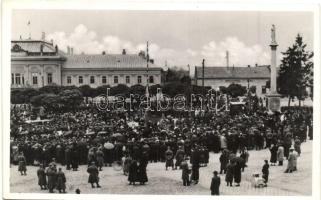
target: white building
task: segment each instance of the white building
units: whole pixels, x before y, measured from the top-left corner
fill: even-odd
[[[152,59],[148,62],[149,67],[147,71],[147,60],[143,51],[138,54],[126,54],[125,50],[120,54],[90,54],[92,55],[82,54],[74,55],[69,47],[67,53],[60,50],[50,42],[39,40],[16,40],[11,42],[11,79],[11,88],[30,87],[37,88],[52,84],[62,85],[66,86],[71,85],[79,86],[84,85],[89,85],[93,87],[104,85],[114,86],[119,84],[123,84],[130,86],[137,84],[146,85],[148,78],[149,85],[157,84],[161,84],[161,80],[162,68],[155,66]]]
[[[256,92],[258,96],[264,96],[266,93],[266,84],[270,79],[270,70],[269,66],[241,67],[204,67],[204,75],[202,67],[195,66],[195,76],[194,80],[196,85],[201,86],[203,85],[203,77],[204,79],[204,86],[208,86],[214,89],[216,89],[222,86],[228,87],[232,83],[241,85],[247,87],[245,88],[249,88],[252,86],[256,86]]]

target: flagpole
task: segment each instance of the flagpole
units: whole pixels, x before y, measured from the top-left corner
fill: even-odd
[[[27,24],[27,25],[29,29],[29,39],[31,39],[31,29],[30,24],[31,26],[30,19]]]

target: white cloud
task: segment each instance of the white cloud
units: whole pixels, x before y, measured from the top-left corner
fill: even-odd
[[[229,51],[229,64],[231,65],[240,66],[255,65],[256,63],[261,64],[269,64],[270,55],[264,51],[262,47],[258,45],[248,46],[241,41],[235,37],[228,37],[224,40],[217,43],[216,41],[212,41],[202,47],[201,54],[205,57],[206,61],[209,65],[226,66],[226,51]]]
[[[163,47],[157,43],[150,42],[149,47],[149,53],[151,58],[154,58],[155,62],[158,66],[164,66],[166,61],[169,66],[179,66],[184,67],[188,64],[192,65],[200,65],[203,58],[205,58],[208,66],[226,66],[226,50],[230,51],[230,65],[242,66],[253,65],[256,63],[261,64],[265,64],[269,63],[269,53],[265,52],[260,45],[248,46],[235,37],[227,37],[221,42],[212,41],[202,46],[200,50],[192,49],[181,50]],[[83,52],[87,54],[99,54],[103,51],[109,54],[118,54],[122,52],[122,49],[126,49],[126,52],[130,54],[137,54],[141,50],[146,51],[146,43],[142,42],[136,44],[113,35],[106,35],[101,37],[98,37],[96,32],[89,30],[84,24],[79,24],[69,35],[64,32],[55,32],[47,36],[48,40],[53,39],[55,44],[57,44],[61,50],[66,51],[68,46],[74,47],[74,53],[77,54]]]

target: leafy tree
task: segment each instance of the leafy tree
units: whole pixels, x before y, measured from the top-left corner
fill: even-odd
[[[301,104],[301,100],[304,100],[307,96],[306,88],[313,86],[313,62],[311,61],[313,57],[313,52],[306,51],[305,49],[307,45],[303,42],[302,36],[298,34],[293,45],[287,49],[287,51],[282,53],[284,57],[281,61],[280,69],[278,79],[278,87],[281,94],[285,95],[289,98],[288,105],[289,106],[292,99],[296,97],[299,101],[299,107]]]
[[[170,95],[168,96],[173,97],[177,95],[178,94],[186,94],[187,89],[186,85],[180,82],[170,82],[172,83],[168,83],[164,85],[163,90],[162,89],[163,94]]]
[[[83,97],[85,97],[86,101],[87,104],[88,102],[88,97],[93,97],[94,95],[94,89],[89,86],[90,85],[83,85],[79,87],[80,92],[81,92]]]
[[[55,84],[50,84],[52,85],[48,85],[43,87],[39,89],[39,92],[44,93],[59,94],[62,90],[63,88],[62,87]]]
[[[32,88],[25,88],[21,89],[13,89],[11,92],[11,103],[14,104],[21,104],[30,103],[31,98],[40,94],[41,93],[37,90]]]
[[[180,80],[181,82],[187,85],[191,85],[191,80],[190,76],[184,75]]]
[[[96,91],[96,95],[102,95],[102,94],[106,95],[107,93],[107,88],[111,88],[110,87],[109,85],[102,85],[104,86],[100,86],[95,89]]]
[[[220,86],[219,88],[220,92],[222,92],[224,94],[228,94],[228,90],[227,87],[223,86]]]
[[[162,86],[158,84],[154,84],[156,85],[153,85],[149,87],[149,91],[151,95],[156,95],[157,94],[157,90],[158,88],[162,88]]]
[[[249,90],[252,94],[256,94],[256,86],[251,86],[249,89]]]
[[[129,90],[130,94],[136,95],[136,94],[140,96],[145,94],[145,92],[146,88],[143,86],[139,84],[138,84],[131,86]]]
[[[129,92],[129,87],[126,85],[122,84],[118,84],[117,86],[111,88],[111,95],[122,95],[127,96]]]
[[[228,94],[232,96],[234,98],[239,97],[237,96],[242,96],[247,92],[246,87],[242,86],[238,84],[231,84],[227,87],[228,93]]]
[[[63,108],[68,110],[72,109],[73,110],[79,106],[83,101],[83,96],[79,89],[74,89],[70,90],[65,90],[59,93],[60,102]]]

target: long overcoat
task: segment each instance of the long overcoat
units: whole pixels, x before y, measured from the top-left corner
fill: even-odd
[[[89,173],[88,183],[98,183],[99,181],[99,175],[98,177],[99,173],[98,168],[94,165],[92,165],[87,168],[87,172]]]

